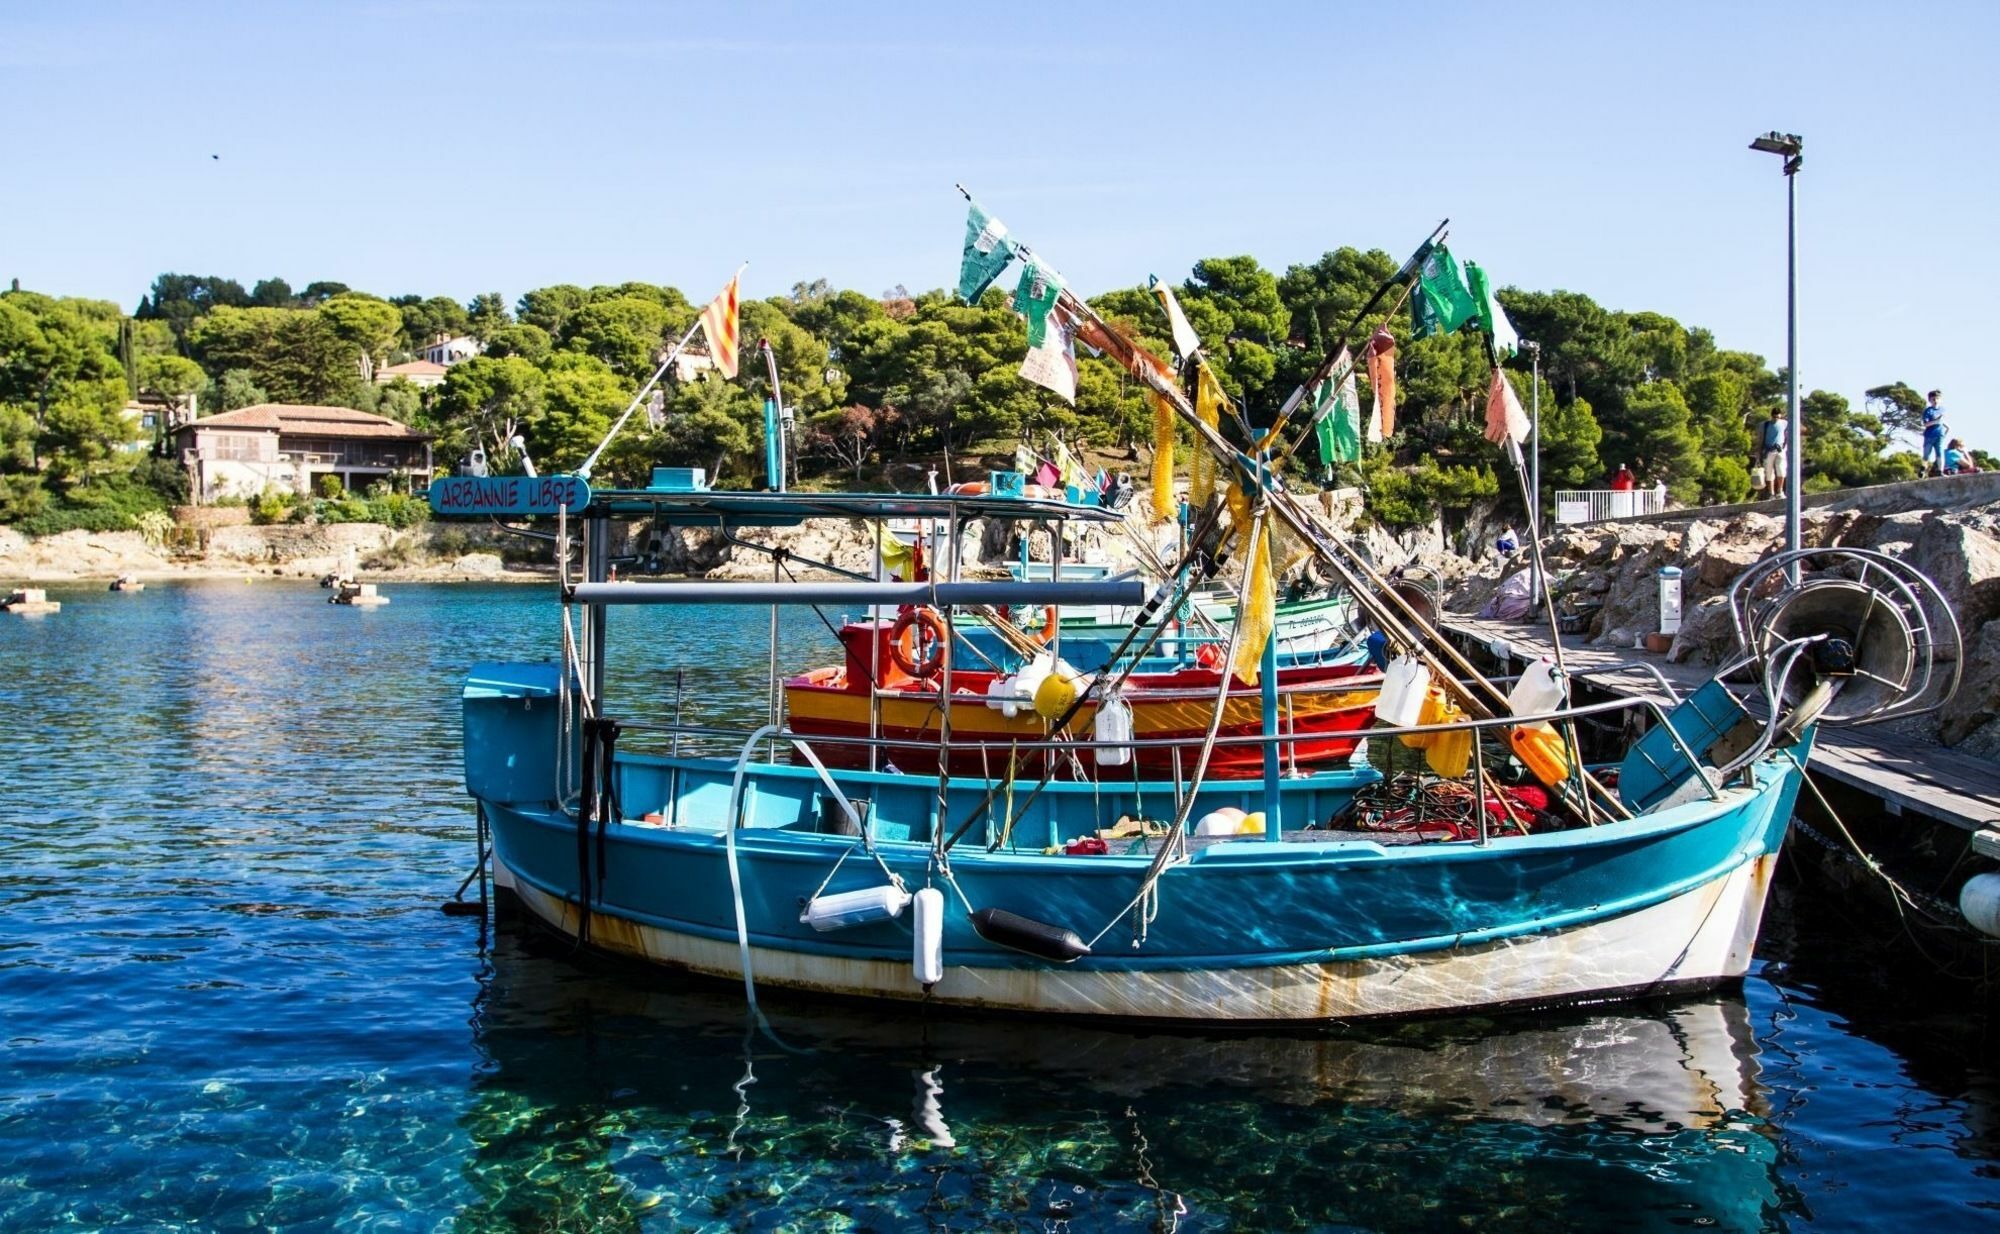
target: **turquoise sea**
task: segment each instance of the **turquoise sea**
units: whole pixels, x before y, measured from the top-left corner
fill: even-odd
[[[1839,905],[1781,894],[1756,973],[1739,992],[1641,1007],[1285,1036],[1140,1033],[1021,1020],[993,1023],[767,998],[774,1035],[746,1031],[740,991],[691,986],[585,956],[513,922],[493,929],[439,912],[473,862],[473,815],[459,788],[457,679],[474,659],[549,656],[560,630],[548,588],[393,585],[384,610],[337,609],[313,586],[267,580],[152,585],[138,595],[56,587],[60,615],[0,621],[0,1204],[0,1231],[1361,1230],[1535,1231],[2000,1229],[2000,1075],[1989,1021],[1973,994],[1917,980],[1923,961],[1861,959]],[[622,712],[673,706],[675,669],[684,668],[688,715],[740,723],[763,714],[768,609],[655,609],[613,615]],[[781,658],[789,669],[833,659],[831,636],[807,611],[786,616]]]

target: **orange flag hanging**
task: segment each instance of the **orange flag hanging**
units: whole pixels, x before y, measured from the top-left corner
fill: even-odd
[[[715,366],[726,378],[737,377],[739,353],[738,318],[739,275],[733,277],[727,285],[703,311],[700,320]]]
[[[1394,337],[1385,328],[1378,330],[1370,341],[1367,359],[1368,374],[1374,397],[1376,418],[1384,439],[1394,434],[1396,390],[1395,368],[1396,348]]]

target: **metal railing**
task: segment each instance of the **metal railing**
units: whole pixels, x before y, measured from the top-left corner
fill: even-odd
[[[1667,495],[1658,488],[1625,490],[1558,490],[1555,495],[1555,522],[1560,526],[1622,518],[1653,516],[1665,512]]]

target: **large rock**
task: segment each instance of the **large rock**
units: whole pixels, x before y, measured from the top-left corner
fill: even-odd
[[[2000,611],[2000,541],[1951,517],[1934,514],[1923,521],[1903,559],[1934,581],[1957,616],[1961,631],[1969,636]]]
[[[1968,638],[1968,653],[1958,691],[1940,712],[1940,738],[1946,745],[1958,745],[1980,730],[1997,727],[1990,723],[2000,716],[2000,623],[1990,623]],[[2000,733],[1988,734],[1988,739]]]
[[[1717,664],[1738,650],[1734,624],[1726,596],[1710,596],[1691,606],[1684,604],[1682,624],[1668,653],[1668,660],[1677,663]]]

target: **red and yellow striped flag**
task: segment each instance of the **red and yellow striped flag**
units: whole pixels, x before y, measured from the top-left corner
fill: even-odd
[[[701,323],[715,367],[726,377],[732,379],[737,376],[739,353],[738,322],[738,291],[739,275],[732,277],[731,281],[702,312]]]

